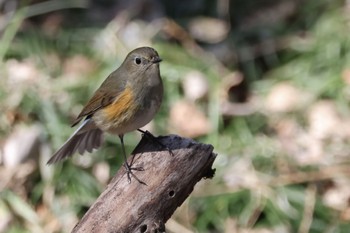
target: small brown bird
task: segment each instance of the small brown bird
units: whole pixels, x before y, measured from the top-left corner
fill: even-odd
[[[85,106],[71,127],[76,125],[82,120],[84,121],[79,127],[53,156],[49,159],[48,164],[52,164],[72,155],[77,151],[82,154],[86,151],[90,152],[100,146],[103,140],[103,133],[106,132],[119,135],[122,146],[125,162],[125,168],[127,169],[129,181],[130,179],[131,168],[126,159],[123,137],[124,134],[135,130],[143,131],[139,129],[151,121],[160,107],[163,96],[163,86],[159,68],[159,63],[161,60],[156,50],[149,47],[142,47],[134,50],[129,53],[119,68],[110,74],[97,90]]]

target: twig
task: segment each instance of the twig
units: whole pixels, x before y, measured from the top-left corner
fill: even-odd
[[[268,182],[268,185],[275,186],[282,186],[301,183],[332,179],[339,176],[350,176],[350,174],[349,165],[344,164],[346,165],[333,165],[326,167],[319,167],[317,171],[310,171],[304,172],[300,171],[287,174],[280,175],[273,178]]]
[[[298,233],[307,233],[309,232],[313,217],[314,210],[315,206],[316,200],[317,189],[315,184],[310,184],[306,190],[305,197],[304,206],[304,210]]]

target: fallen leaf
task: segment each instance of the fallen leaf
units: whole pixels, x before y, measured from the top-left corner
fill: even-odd
[[[186,98],[193,101],[204,98],[208,94],[209,88],[207,78],[204,74],[198,71],[189,71],[184,77],[182,84],[184,92]]]
[[[25,61],[21,62],[17,60],[13,59],[11,59],[6,62],[6,67],[7,79],[10,86],[14,86],[14,87],[20,83],[26,82],[27,81],[40,80],[42,76],[42,74],[36,67],[33,63],[29,61]]]
[[[193,103],[185,101],[179,101],[171,107],[170,114],[170,124],[172,128],[181,135],[185,137],[189,137],[193,138],[207,134],[210,130],[210,123],[205,114],[196,107]]]
[[[109,182],[110,174],[110,167],[108,163],[104,162],[100,162],[96,164],[95,164],[93,168],[93,173],[97,180],[102,184],[107,184],[108,180]]]
[[[301,102],[303,102],[303,101],[305,97],[301,91],[289,83],[286,82],[275,85],[272,89],[268,95],[266,99],[265,105],[267,109],[268,110],[274,112],[290,112],[295,110],[299,107]]]
[[[193,38],[194,38],[200,41],[208,43],[217,43],[223,40],[227,37],[229,31],[229,27],[228,23],[223,20],[215,18],[207,17],[197,17],[190,21],[189,26],[189,31]]]
[[[4,144],[3,149],[2,159],[5,167],[16,167],[16,166],[30,158],[37,158],[39,154],[40,146],[40,138],[42,134],[42,129],[39,125],[27,126],[20,125],[22,126],[17,126],[7,139]]]
[[[338,135],[342,129],[342,120],[339,115],[336,109],[335,103],[332,101],[326,101],[322,100],[317,102],[318,103],[313,104],[309,110],[308,115],[309,131],[312,136],[316,138],[321,139],[329,138],[333,136]]]
[[[86,57],[86,56],[78,54],[66,59],[64,62],[63,67],[63,71],[65,75],[76,77],[83,77],[90,74],[91,73],[96,69],[96,66],[94,62]]]

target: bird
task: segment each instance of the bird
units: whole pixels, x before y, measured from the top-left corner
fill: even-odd
[[[80,125],[61,147],[58,149],[48,161],[47,164],[53,164],[71,156],[76,152],[82,155],[86,151],[90,152],[100,147],[103,141],[103,134],[108,133],[119,136],[122,148],[124,160],[124,165],[127,171],[129,183],[131,179],[129,174],[133,175],[131,166],[127,162],[123,137],[126,133],[137,130],[143,133],[154,136],[148,132],[140,129],[152,120],[159,109],[161,105],[163,97],[163,85],[160,73],[159,64],[162,60],[159,56],[156,50],[150,47],[140,47],[129,52],[122,64],[105,79],[84,107],[72,125],[73,127],[82,122]]]

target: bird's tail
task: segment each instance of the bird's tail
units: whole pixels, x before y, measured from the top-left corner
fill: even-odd
[[[103,140],[103,131],[96,127],[92,119],[86,119],[81,125],[71,136],[63,145],[49,160],[46,164],[52,164],[62,160],[73,155],[77,151],[82,155],[85,151],[92,152],[92,150],[98,148],[101,144]]]

